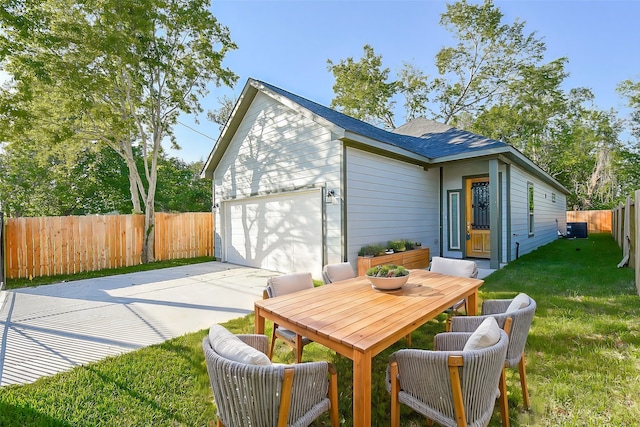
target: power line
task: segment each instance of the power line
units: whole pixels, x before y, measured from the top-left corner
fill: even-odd
[[[215,142],[216,140],[216,139],[197,130],[192,127],[185,124],[179,121],[177,121],[177,123],[207,138]]]

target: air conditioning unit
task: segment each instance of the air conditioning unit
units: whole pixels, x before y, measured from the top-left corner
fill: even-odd
[[[588,238],[588,229],[587,222],[567,222],[567,238]]]

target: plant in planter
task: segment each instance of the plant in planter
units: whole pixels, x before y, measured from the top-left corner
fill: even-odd
[[[402,286],[406,284],[409,278],[409,271],[404,267],[391,264],[385,264],[369,268],[366,272],[366,275],[374,288],[382,290],[392,290],[401,288]]]
[[[415,248],[415,244],[413,241],[407,240],[403,240],[402,242],[404,243],[407,251],[412,250]]]
[[[372,244],[370,245],[366,245],[362,247],[361,248],[358,254],[360,256],[368,257],[372,257],[380,255],[385,253],[385,249],[382,245]]]
[[[392,264],[383,264],[385,265],[380,265],[369,268],[366,272],[366,275],[370,277],[403,277],[409,275],[409,271],[405,267],[401,266],[397,266]]]
[[[393,241],[389,241],[387,247],[391,249],[395,252],[402,252],[406,250],[407,250],[404,240],[395,240]]]

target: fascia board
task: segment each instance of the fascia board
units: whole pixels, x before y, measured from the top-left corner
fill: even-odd
[[[279,102],[307,118],[324,127],[329,129],[332,133],[340,138],[344,137],[345,129],[318,115],[309,110],[287,97],[273,91],[256,81],[251,79],[249,84]]]
[[[559,182],[520,152],[512,146],[504,146],[485,150],[462,153],[457,155],[438,157],[433,159],[434,165],[467,160],[472,160],[482,158],[499,156],[503,161],[515,163],[526,170],[539,177],[550,185],[566,194],[570,194],[570,191]]]
[[[378,154],[391,154],[391,157],[418,164],[426,168],[432,166],[432,159],[415,153],[411,151],[380,141],[370,138],[346,130],[343,140],[346,144],[351,146]]]
[[[513,159],[515,163],[522,167],[526,170],[539,176],[546,182],[560,191],[564,192],[568,196],[571,192],[559,182],[549,174],[542,169],[536,164],[516,149],[512,147],[510,147],[509,157]]]
[[[211,179],[214,171],[229,145],[234,134],[237,130],[243,118],[257,93],[257,89],[250,85],[250,80],[245,86],[229,118],[225,124],[204,165],[200,175],[201,178],[207,178]]]
[[[494,156],[505,153],[509,153],[509,147],[499,147],[487,149],[486,150],[470,151],[448,156],[437,157],[433,159],[433,164],[440,164],[444,163],[457,162],[463,160],[472,160],[481,157]]]

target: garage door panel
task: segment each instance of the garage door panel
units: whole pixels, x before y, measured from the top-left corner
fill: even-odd
[[[234,201],[226,202],[225,211],[227,216],[226,227],[227,242],[226,247],[226,260],[233,263],[283,272],[309,271],[319,278],[322,261],[322,230],[321,195],[320,191],[300,193],[284,193],[276,196],[258,197]]]

